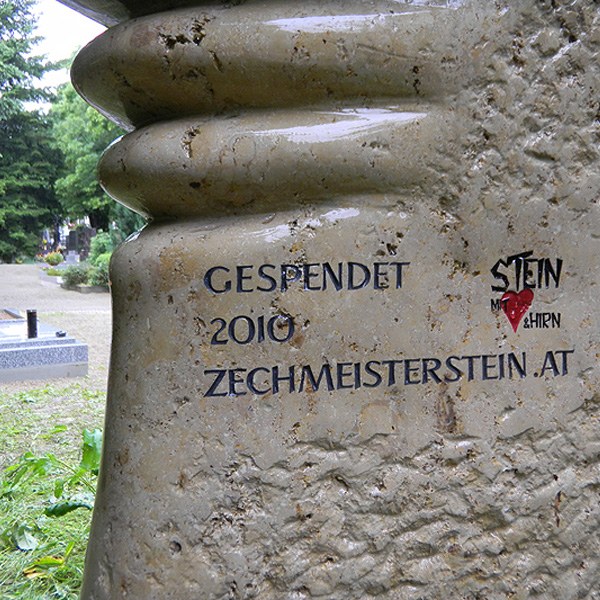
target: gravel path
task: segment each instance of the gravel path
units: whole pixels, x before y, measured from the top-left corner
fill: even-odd
[[[46,281],[41,275],[41,267],[37,265],[8,265],[0,264],[0,309],[16,309],[23,315],[27,309],[37,309],[39,321],[65,331],[78,340],[89,345],[89,369],[88,376],[84,378],[56,379],[45,381],[18,382],[0,385],[2,391],[24,390],[42,386],[49,382],[56,385],[80,382],[87,387],[98,390],[106,390],[110,350],[111,328],[111,307],[110,294],[106,293],[83,294],[78,292],[65,290],[55,283]]]

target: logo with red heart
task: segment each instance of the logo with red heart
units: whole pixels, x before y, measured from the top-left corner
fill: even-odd
[[[514,332],[516,332],[523,317],[529,309],[533,301],[534,295],[533,291],[529,287],[518,292],[508,291],[504,293],[500,301],[501,307],[512,327]]]

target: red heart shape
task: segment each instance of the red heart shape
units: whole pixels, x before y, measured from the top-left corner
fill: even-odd
[[[504,293],[500,301],[502,309],[506,315],[515,333],[522,318],[529,309],[532,303],[534,296],[532,289],[524,289],[517,293],[512,291],[508,291]]]

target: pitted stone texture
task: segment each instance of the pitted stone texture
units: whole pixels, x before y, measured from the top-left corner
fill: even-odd
[[[434,2],[419,6],[387,0],[347,0],[342,2],[304,3],[301,11],[295,2],[246,2],[232,10],[222,6],[202,7],[153,15],[124,23],[107,31],[81,51],[72,68],[74,84],[81,95],[101,111],[127,128],[179,115],[223,115],[249,109],[312,107],[326,108],[383,106],[413,98],[438,99],[464,85],[472,67],[457,38],[468,48],[479,37],[462,21],[460,12]]]
[[[385,192],[410,189],[438,176],[425,167],[425,163],[444,148],[445,138],[440,132],[452,128],[447,115],[433,112],[434,106],[421,104],[409,107],[307,111],[278,111],[272,115],[261,113],[223,119],[185,119],[160,123],[137,130],[113,145],[105,154],[99,166],[100,181],[107,192],[137,212],[157,218],[263,213],[295,207],[300,202],[322,202],[334,195]]]
[[[592,1],[453,4],[460,27],[452,57],[422,51],[428,62],[451,60],[458,86],[423,101],[416,88],[410,100],[412,111],[427,113],[414,130],[383,126],[342,137],[326,149],[315,147],[324,165],[311,156],[311,143],[298,143],[312,167],[296,164],[289,136],[248,153],[248,141],[259,132],[285,130],[286,106],[273,114],[246,107],[207,121],[205,114],[139,129],[106,154],[113,194],[160,219],[116,252],[111,272],[116,303],[105,452],[83,592],[83,599],[409,599],[599,598],[599,7]],[[520,251],[551,262],[533,262],[529,279],[541,284],[527,314],[560,314],[560,327],[526,327],[524,319],[514,331],[502,310],[489,310],[501,297],[493,265]],[[329,277],[329,288],[308,290],[304,276],[282,289],[282,263],[317,274],[307,286],[323,287],[324,263],[369,265],[369,285],[338,292]],[[285,318],[292,318],[295,334],[285,342],[227,342],[228,325],[235,318],[276,318],[276,335],[285,335]],[[389,110],[406,99],[388,98],[384,102],[337,96],[331,106],[305,107],[309,126],[298,122],[296,133],[306,133],[319,111]],[[280,149],[298,173],[280,173],[298,187],[288,194],[268,169]],[[310,194],[313,168],[330,184],[321,194]],[[397,287],[392,263],[409,262]],[[257,191],[261,177],[270,191],[258,200],[244,186]],[[298,16],[314,14],[315,4],[298,5]],[[386,279],[374,275],[376,262],[386,264]],[[295,366],[294,390],[285,380],[288,367]],[[320,380],[311,383],[303,368],[310,364]],[[179,221],[160,223],[164,216],[179,216]],[[332,365],[330,390],[325,365]]]
[[[118,251],[112,269],[116,314],[104,470],[98,498],[91,551],[96,563],[88,566],[89,598],[106,598],[118,588],[138,598],[349,598],[530,597],[539,592],[555,598],[592,597],[600,565],[597,560],[598,408],[596,363],[578,349],[596,347],[585,322],[591,315],[569,313],[569,330],[511,330],[503,314],[489,312],[489,273],[475,277],[457,270],[449,252],[456,234],[436,235],[441,221],[420,207],[404,214],[372,205],[357,211],[357,197],[344,206],[314,208],[300,217],[295,213],[150,227]],[[528,376],[486,380],[407,386],[402,367],[393,386],[385,379],[377,388],[323,390],[300,389],[300,366],[364,361],[502,352],[527,352]],[[282,293],[254,293],[209,293],[204,278],[209,267],[224,265],[235,275],[236,265],[309,264],[341,257],[408,261],[401,290],[307,291],[298,282]],[[289,345],[267,342],[245,346],[210,346],[218,325],[213,318],[241,315],[290,315],[299,328]],[[243,382],[251,369],[296,366],[296,389],[291,393],[283,380],[277,393],[266,375],[255,379],[256,388],[272,390],[256,396]],[[579,350],[571,356],[570,375],[535,377],[547,350],[574,346]],[[206,370],[240,369],[232,390],[228,374],[211,395],[208,390],[217,378]],[[247,269],[245,288],[267,283]],[[584,262],[578,250],[562,256],[570,264]],[[226,274],[221,271],[213,286],[225,290]],[[503,250],[500,242],[489,242],[492,256]],[[561,308],[571,292],[566,291],[554,300]],[[424,255],[437,269],[422,268]],[[224,248],[223,239],[237,240]]]

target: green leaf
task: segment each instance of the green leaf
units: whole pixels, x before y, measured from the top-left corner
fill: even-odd
[[[12,536],[15,546],[21,550],[26,551],[34,550],[38,546],[39,542],[32,533],[31,528],[25,524],[15,525]]]
[[[87,471],[97,474],[100,464],[102,444],[102,433],[100,429],[95,429],[92,431],[84,429],[83,434],[82,457],[80,466]]]
[[[65,562],[65,559],[61,557],[49,556],[45,556],[29,564],[23,571],[26,578],[31,579],[35,579],[41,577],[48,577],[51,572],[63,566]]]
[[[36,478],[43,478],[54,468],[58,467],[59,463],[55,456],[50,454],[41,457],[37,457],[30,452],[26,452],[19,460],[16,464],[10,466],[5,469],[6,477],[2,484],[0,496],[8,496],[12,494],[24,483]]]
[[[48,474],[53,467],[59,466],[59,462],[54,454],[47,454],[46,455],[35,459],[32,462],[32,470],[35,475],[39,475],[44,476]]]
[[[55,482],[54,489],[54,496],[58,499],[62,497],[64,490],[64,480],[60,479]]]
[[[51,428],[53,429],[47,434],[51,436],[62,432],[67,431],[67,426],[63,424],[61,425],[56,425],[55,427]]]
[[[71,554],[75,546],[75,542],[73,541],[71,541],[67,546],[64,557],[64,561],[66,562]]]
[[[45,509],[45,515],[53,517],[61,517],[79,508],[85,508],[92,511],[93,505],[89,502],[68,500],[55,503]]]
[[[11,548],[14,546],[14,542],[11,530],[9,529],[2,531],[0,534],[0,539],[1,545],[0,547]]]
[[[59,566],[64,564],[64,558],[60,557],[50,556],[45,556],[31,563],[27,568],[36,567],[41,567],[46,568]]]

